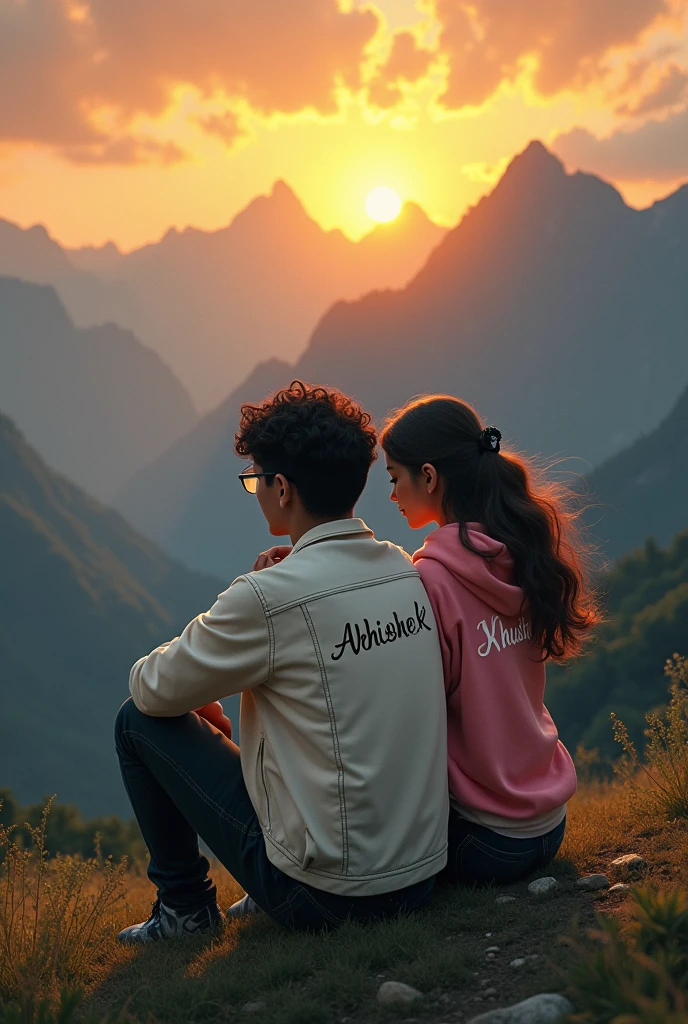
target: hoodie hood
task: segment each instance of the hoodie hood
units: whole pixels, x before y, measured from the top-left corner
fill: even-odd
[[[524,591],[513,583],[514,567],[513,559],[503,543],[490,537],[479,523],[467,523],[470,542],[477,550],[485,552],[488,557],[473,553],[464,547],[460,540],[457,524],[453,523],[437,529],[427,536],[423,546],[411,556],[414,564],[422,559],[439,563],[460,583],[477,598],[498,614],[506,616],[516,616],[520,614],[524,600]]]

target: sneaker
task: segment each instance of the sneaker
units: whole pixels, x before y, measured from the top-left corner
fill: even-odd
[[[174,910],[165,906],[159,899],[153,903],[152,913],[147,921],[130,926],[121,931],[118,936],[119,941],[125,944],[142,944],[166,938],[173,938],[199,934],[208,934],[221,928],[223,922],[222,913],[216,901],[193,910],[187,911]]]
[[[226,919],[233,919],[251,915],[262,912],[260,908],[251,897],[247,894],[240,900],[236,902],[226,911]]]

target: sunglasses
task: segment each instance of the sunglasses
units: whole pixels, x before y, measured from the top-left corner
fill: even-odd
[[[256,494],[258,485],[258,479],[262,477],[267,478],[274,478],[277,474],[276,472],[264,473],[259,473],[244,471],[238,477],[242,483],[245,491],[251,494]]]

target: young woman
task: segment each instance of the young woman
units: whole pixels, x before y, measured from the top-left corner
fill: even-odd
[[[575,768],[543,703],[546,660],[562,660],[575,652],[598,618],[594,596],[586,583],[585,552],[577,542],[572,517],[554,485],[537,484],[525,460],[500,450],[501,432],[494,427],[483,427],[473,408],[453,396],[429,396],[410,403],[388,421],[381,437],[393,488],[391,497],[414,530],[436,521],[438,527],[412,557],[429,596],[439,626],[447,699],[450,802],[448,880],[467,884],[508,883],[547,865],[556,854],[565,835],[566,803],[576,790]]]

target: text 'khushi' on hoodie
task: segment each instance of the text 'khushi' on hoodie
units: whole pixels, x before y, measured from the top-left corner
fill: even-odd
[[[447,697],[448,739],[448,773],[451,804],[461,815],[505,835],[526,837],[545,834],[564,820],[566,802],[576,790],[575,767],[543,702],[546,671],[539,648],[533,643],[531,626],[522,588],[514,585],[514,563],[505,545],[488,536],[479,524],[468,524],[468,535],[472,546],[490,556],[486,558],[462,546],[457,524],[449,524],[432,532],[412,558],[430,599],[439,630]]]

